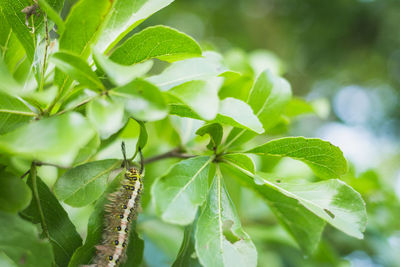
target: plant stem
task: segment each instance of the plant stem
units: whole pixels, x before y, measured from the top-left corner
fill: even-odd
[[[40,92],[43,88],[44,86],[46,67],[47,69],[47,57],[49,45],[49,37],[48,24],[47,15],[45,14],[44,13],[45,31],[45,48],[44,55],[41,78],[39,90]]]
[[[59,165],[57,164],[49,163],[38,161],[36,161],[35,164],[37,166],[51,166],[63,169],[67,169],[71,167]]]
[[[98,96],[96,94],[96,96],[89,98],[79,103],[75,106],[69,109],[66,109],[59,112],[55,114],[55,116],[60,115],[64,113],[69,111],[74,110],[74,109],[86,104],[92,100],[96,97]]]
[[[181,149],[180,148],[176,148],[172,150],[162,154],[152,157],[148,158],[144,160],[144,164],[148,164],[156,161],[168,158],[188,158],[195,157],[195,155],[190,155],[182,153]]]
[[[41,221],[41,225],[43,230],[43,232],[50,241],[50,236],[48,230],[41,204],[37,187],[37,169],[36,171],[37,162],[33,161],[31,165],[30,171],[30,175],[32,180],[32,186],[33,196],[35,200],[37,206]]]
[[[10,30],[5,43],[3,48],[3,46],[0,46],[2,51],[2,58],[4,61],[6,53],[8,49],[8,44],[11,37],[12,32],[11,28]]]
[[[56,96],[48,107],[46,111],[46,114],[51,114],[52,110],[57,103],[60,99],[64,90],[64,88],[66,84],[68,81],[69,80],[65,77],[61,86],[60,87]]]
[[[29,169],[21,176],[21,180],[22,179],[27,175],[29,174],[31,170]]]

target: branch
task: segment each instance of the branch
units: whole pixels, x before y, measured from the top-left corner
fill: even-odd
[[[50,166],[63,169],[69,169],[70,167],[58,165],[58,164],[49,163],[38,161],[33,161],[32,164],[34,164],[36,166]],[[21,180],[22,179],[27,175],[30,173],[32,168],[28,170],[21,176]]]
[[[44,14],[45,30],[45,48],[43,62],[41,77],[39,89],[39,91],[42,91],[44,86],[45,75],[47,66],[47,57],[49,46],[50,41],[49,37],[48,22],[47,18],[47,14]]]
[[[91,101],[92,100],[96,97],[97,97],[97,95],[95,96],[91,97],[85,100],[84,100],[71,108],[63,110],[55,114],[55,116],[60,115],[69,111],[75,110],[74,109],[84,105]]]
[[[156,161],[168,158],[191,158],[196,156],[194,155],[190,155],[182,153],[182,151],[180,148],[176,148],[163,154],[158,155],[153,157],[148,158],[144,160],[144,164],[148,164]]]
[[[56,164],[43,162],[39,161],[35,161],[35,165],[38,166],[50,166],[63,169],[69,169],[70,167],[60,165]]]

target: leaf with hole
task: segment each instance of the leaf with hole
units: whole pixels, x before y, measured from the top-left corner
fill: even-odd
[[[242,228],[239,217],[233,204],[228,194],[221,175],[217,169],[217,174],[213,182],[209,191],[207,201],[197,221],[195,236],[195,247],[200,263],[204,266],[224,266],[228,267],[243,266],[257,266],[257,252],[255,246],[248,235]]]
[[[297,199],[299,203],[322,219],[338,229],[351,236],[361,239],[365,230],[367,219],[365,204],[359,193],[342,181],[335,179],[313,183],[301,184],[278,183],[262,173],[258,173],[257,176],[265,185],[275,189],[282,193],[286,196],[292,198]]]
[[[207,124],[197,130],[196,133],[198,135],[203,136],[207,133],[210,137],[210,143],[206,146],[211,150],[213,149],[220,145],[222,139],[223,133],[223,129],[221,125],[217,123],[210,123],[212,124]]]
[[[248,159],[243,161],[239,164],[240,159],[237,156],[235,160],[236,164],[226,158],[225,159],[224,163],[220,165],[222,173],[234,178],[243,186],[250,188],[262,197],[266,202],[279,221],[293,237],[302,249],[304,253],[311,255],[317,247],[325,226],[325,222],[306,208],[300,204],[298,200],[291,198],[289,198],[282,193],[269,187],[258,184],[252,177],[251,169],[246,169]]]

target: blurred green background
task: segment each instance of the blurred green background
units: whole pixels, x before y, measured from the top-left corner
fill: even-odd
[[[260,266],[400,266],[400,145],[400,2],[396,0],[339,0],[333,1],[303,0],[178,0],[149,19],[140,28],[157,24],[166,24],[193,36],[206,49],[215,50],[224,55],[227,65],[234,70],[247,72],[244,62],[249,62],[254,66],[269,67],[283,75],[291,84],[294,95],[310,101],[319,110],[318,115],[304,115],[294,120],[288,130],[289,135],[325,138],[342,149],[350,163],[350,172],[343,179],[361,193],[367,204],[369,221],[364,240],[351,238],[328,226],[317,251],[313,257],[304,257],[289,236],[276,224],[276,220],[262,201],[250,192],[243,191],[240,201],[236,200],[246,230],[252,237],[258,249]],[[301,164],[286,159],[273,167],[273,172],[295,178],[309,176],[308,169]]]

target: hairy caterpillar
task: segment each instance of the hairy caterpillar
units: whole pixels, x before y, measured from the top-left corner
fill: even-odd
[[[97,254],[93,266],[104,267],[112,267],[117,266],[124,261],[132,219],[133,221],[136,217],[140,199],[140,194],[143,189],[142,177],[143,165],[143,158],[141,161],[141,169],[139,170],[133,167],[129,168],[125,153],[125,147],[123,142],[122,144],[122,150],[124,157],[126,170],[123,181],[121,183],[120,189],[109,196],[109,202],[105,207],[105,225],[102,244],[97,246]]]

